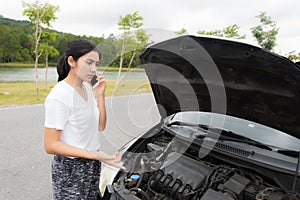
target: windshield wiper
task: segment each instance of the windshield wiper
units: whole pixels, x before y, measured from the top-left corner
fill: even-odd
[[[218,128],[211,127],[207,125],[201,124],[196,124],[178,121],[174,121],[166,125],[169,127],[175,125],[180,126],[197,127],[199,132],[200,131],[205,133],[207,134],[199,134],[195,133],[195,137],[200,139],[206,137],[214,138],[215,139],[219,139],[223,141],[228,141],[239,142],[248,144],[261,148],[272,151],[274,149],[270,147],[270,146],[244,136],[242,136],[231,131],[226,130]]]
[[[299,151],[292,150],[280,149],[276,151],[278,152],[278,153],[286,155],[291,157],[298,158],[299,155]]]

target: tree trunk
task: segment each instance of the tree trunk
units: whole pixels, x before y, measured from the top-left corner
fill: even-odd
[[[45,68],[45,89],[49,88],[48,87],[48,83],[47,85],[48,80],[47,82],[48,72],[48,53],[46,53],[45,64],[46,65]]]
[[[38,100],[39,98],[39,83],[38,79],[39,81],[38,72],[38,55],[36,55],[35,62],[35,74],[36,88],[36,96]]]
[[[36,88],[36,96],[38,100],[39,98],[39,89],[38,74],[38,60],[39,56],[38,54],[38,50],[39,34],[38,36],[39,30],[39,23],[36,24],[35,40],[35,51],[34,49],[35,57],[35,67],[34,65],[35,70],[35,74]]]
[[[122,86],[124,86],[124,82],[127,77],[132,64],[134,58],[136,54],[136,50],[135,49],[130,60],[129,64],[127,68],[127,70],[125,74],[122,82]]]
[[[125,43],[126,33],[124,30],[123,37],[122,46],[120,58],[119,68],[117,77],[115,86],[113,92],[116,92],[120,81],[121,72],[124,58],[125,47]]]

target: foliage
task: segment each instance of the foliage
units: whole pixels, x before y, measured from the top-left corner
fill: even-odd
[[[245,35],[241,35],[238,33],[239,27],[235,24],[228,26],[224,28],[221,30],[216,30],[210,31],[200,30],[196,33],[204,35],[210,35],[224,37],[228,38],[241,39],[245,39],[246,37]]]
[[[38,52],[41,53],[43,53],[45,56],[45,60],[48,60],[48,56],[58,56],[59,54],[58,50],[51,44],[56,40],[58,33],[54,32],[50,32],[46,30],[42,33],[41,40],[41,42],[39,46]]]
[[[34,24],[28,21],[22,20],[23,21],[6,18],[0,16],[0,63],[16,63],[20,62],[25,63],[32,63],[34,56],[34,38],[33,36],[34,32],[33,28]],[[71,40],[81,38],[90,40],[96,44],[100,44],[105,40],[103,37],[83,36],[66,33],[59,32],[51,29],[44,29],[43,27],[44,32],[54,33],[56,34],[56,41],[49,41],[49,45],[53,46],[57,50],[59,54],[55,54],[49,55],[49,62],[56,63],[60,56],[62,56],[67,45]],[[38,63],[45,62],[45,58],[42,56]]]
[[[23,15],[27,16],[29,19],[34,25],[34,49],[33,51],[35,59],[35,63],[34,68],[35,68],[36,90],[36,95],[38,99],[39,97],[39,81],[37,67],[38,69],[38,61],[40,56],[42,55],[43,51],[39,52],[40,46],[40,40],[43,32],[43,28],[44,24],[47,28],[51,27],[51,26],[50,22],[55,20],[57,18],[55,14],[59,9],[59,7],[47,3],[43,4],[38,1],[40,0],[37,0],[33,3],[27,3],[23,1],[22,5],[24,9],[23,11]],[[46,60],[48,64],[48,52],[46,52]],[[44,47],[48,49],[48,47],[44,42]]]
[[[257,16],[256,17],[260,19],[260,24],[251,28],[252,35],[255,37],[259,45],[263,48],[270,51],[276,46],[276,37],[278,33],[279,29],[279,28],[276,27],[276,23],[273,21],[272,21],[271,17],[266,15],[266,12],[262,12]]]
[[[129,62],[127,66],[127,70],[125,76],[124,76],[122,85],[126,84],[125,83],[125,79],[127,78],[128,74],[129,71],[132,65],[135,65],[134,62],[136,62],[135,57],[136,59],[136,55],[141,53],[141,49],[142,51],[148,43],[150,37],[146,32],[144,29],[139,29],[133,32],[135,37],[133,38],[135,46],[134,46],[132,51],[129,53],[131,53],[131,57]]]
[[[33,38],[31,34],[32,30],[32,23],[24,21],[18,21],[12,20],[5,18],[0,17],[0,63],[13,62],[25,62],[32,59]]]
[[[32,29],[33,23],[26,21],[22,21],[5,18],[0,15],[0,63],[32,63],[34,56],[33,52],[34,46],[34,39],[33,37],[34,29]],[[72,40],[81,38],[88,39],[97,44],[101,52],[102,56],[100,63],[100,66],[119,68],[120,64],[120,58],[123,38],[117,38],[111,33],[106,39],[102,36],[97,37],[81,35],[76,35],[68,33],[59,32],[51,29],[46,29],[45,32],[56,33],[56,41],[49,41],[49,45],[53,46],[58,52],[58,54],[49,55],[49,62],[54,64],[62,56],[67,45]],[[129,31],[125,31],[127,39],[125,44],[127,50],[124,50],[123,57],[122,66],[128,66],[132,56],[132,51],[138,44],[137,36],[133,32],[128,30],[129,26],[127,26],[125,22],[133,24],[127,20],[121,20],[122,16],[121,15],[119,24],[121,29],[122,28]],[[246,36],[239,33],[239,28],[235,23],[234,25],[228,26],[222,29],[210,31],[199,30],[199,34],[213,35],[238,39]],[[286,56],[293,60],[298,60],[298,53],[292,52]],[[132,68],[139,66],[139,60],[135,57],[132,63]],[[178,34],[186,34],[187,30],[183,28],[176,32]],[[137,55],[143,51],[143,45],[137,48]],[[140,19],[136,11],[133,18]],[[263,21],[273,21],[267,16]],[[45,62],[45,57],[41,57],[40,62]],[[142,24],[141,20],[134,26]],[[263,26],[261,25],[263,31]]]
[[[113,34],[110,34],[108,38],[105,39],[96,47],[100,50],[101,54],[100,66],[113,66],[118,67],[118,65],[114,65],[112,64],[118,56],[117,55],[117,49],[115,45],[115,41],[116,39]]]
[[[296,53],[298,52],[293,51],[291,52],[289,52],[286,56],[287,58],[295,62],[299,62],[300,60],[300,52]]]
[[[133,41],[136,39],[132,36],[132,32],[130,32],[131,30],[140,28],[143,25],[142,20],[143,20],[142,16],[139,15],[137,11],[136,11],[132,14],[126,14],[123,18],[121,15],[118,24],[120,30],[123,30],[123,32],[121,40],[121,45],[119,57],[120,59],[119,63],[119,67],[116,84],[115,86],[115,90],[117,89],[120,79],[121,72],[126,51],[128,52],[128,50],[125,50],[128,48],[128,44],[132,45],[132,42],[127,42],[129,41]],[[133,51],[132,59],[130,59],[129,65],[130,67],[133,57],[134,59],[135,53],[135,49],[137,48],[133,48]],[[116,41],[116,43],[117,45],[119,41]],[[118,44],[117,47],[119,46]],[[132,51],[132,48],[130,48],[131,49]]]
[[[0,63],[14,63],[13,65],[17,65],[15,63],[31,63],[34,58],[33,49],[34,45],[34,41],[33,37],[34,29],[32,29],[33,23],[26,21],[21,21],[0,17]],[[43,29],[44,31],[41,37],[41,43],[46,43],[46,38],[53,37],[48,34],[55,35],[56,39],[48,41],[48,45],[53,46],[59,53],[55,53],[49,54],[49,62],[53,66],[63,54],[68,43],[72,40],[81,38],[90,40],[97,45],[102,55],[100,62],[100,66],[108,66],[117,68],[119,67],[120,55],[122,40],[121,38],[117,38],[111,33],[107,38],[81,35],[76,35],[68,33],[59,32],[51,29]],[[140,45],[141,42],[147,40],[148,36],[141,34],[143,33],[138,31],[136,32],[131,32],[135,35],[131,35],[127,41],[126,45],[127,49],[124,55],[123,65],[128,67],[132,54],[130,51],[137,47],[137,55],[142,52],[145,45]],[[140,65],[138,58],[135,56],[131,67],[134,68]],[[45,63],[45,55],[39,58],[39,63]],[[41,52],[45,47],[39,48],[38,52]],[[43,65],[39,64],[39,68],[46,65]]]
[[[245,39],[246,37],[245,35],[241,35],[238,33],[239,27],[235,24],[233,24],[233,25],[225,27],[223,30],[224,36],[230,38],[241,39]]]
[[[175,34],[180,35],[182,35],[187,34],[187,30],[184,28],[180,29],[179,31],[175,31]]]
[[[135,40],[133,35],[132,34],[131,30],[140,28],[143,24],[142,22],[143,18],[139,15],[137,11],[136,11],[132,14],[126,14],[123,18],[121,15],[118,24],[120,30],[123,30],[122,38],[118,40],[115,41],[115,44],[117,48],[117,52],[120,58],[119,68],[121,70],[123,63],[124,59],[124,55],[128,49],[132,50],[135,48],[131,46],[133,45],[134,46],[135,45],[133,41]]]
[[[37,0],[33,3],[27,3],[23,1],[22,4],[24,8],[23,15],[27,16],[29,19],[33,24],[46,25],[47,27],[51,27],[51,26],[50,22],[57,19],[57,18],[55,14],[59,9],[59,7],[58,6],[54,6],[50,4],[47,3],[43,4],[40,3],[39,0]]]
[[[132,14],[126,14],[123,18],[121,15],[118,23],[119,29],[125,31],[123,32],[130,31],[132,29],[138,28],[142,26],[143,25],[142,20],[143,20],[142,16],[139,15],[137,11],[136,11]]]

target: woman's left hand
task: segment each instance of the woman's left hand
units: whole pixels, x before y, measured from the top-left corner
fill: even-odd
[[[99,160],[104,163],[111,166],[124,170],[126,170],[126,168],[120,163],[122,158],[122,154],[119,152],[114,153],[112,156],[109,155],[104,152],[100,151],[89,151],[89,152],[95,160]]]

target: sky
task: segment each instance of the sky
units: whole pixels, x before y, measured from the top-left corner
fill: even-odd
[[[161,38],[164,38],[162,33],[169,33],[185,28],[189,34],[197,35],[197,31],[202,30],[208,31],[220,29],[235,24],[239,26],[239,34],[246,35],[248,43],[257,44],[251,33],[250,28],[260,24],[259,20],[256,16],[261,12],[265,12],[276,24],[279,29],[275,51],[283,55],[293,51],[300,52],[300,0],[218,0],[116,0],[40,0],[40,2],[46,2],[52,5],[59,6],[60,10],[57,14],[57,20],[52,23],[52,29],[63,32],[81,35],[101,37],[102,36],[107,37],[111,34],[117,36],[122,33],[118,28],[117,24],[120,17],[137,11],[143,18],[143,28],[147,30],[160,30]],[[3,17],[19,20],[29,20],[22,13],[23,9],[21,0],[1,0],[0,13]],[[36,0],[24,0],[25,2],[31,3]]]

